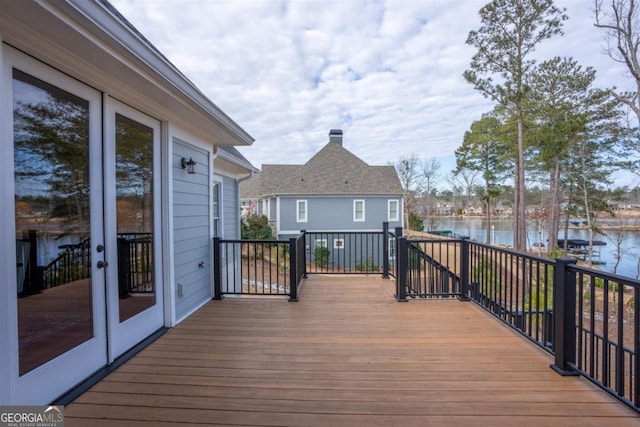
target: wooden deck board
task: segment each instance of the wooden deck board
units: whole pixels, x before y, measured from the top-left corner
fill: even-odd
[[[208,304],[65,408],[65,426],[148,425],[354,426],[493,425],[640,426],[640,417],[583,379],[560,376],[550,369],[551,357],[471,303],[452,301],[415,301],[396,303],[388,281],[374,276],[311,276],[303,285],[300,302],[230,298]]]

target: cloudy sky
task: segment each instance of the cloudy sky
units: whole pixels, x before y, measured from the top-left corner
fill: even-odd
[[[491,103],[474,90],[462,77],[475,50],[465,44],[468,32],[480,27],[478,11],[487,1],[481,0],[306,1],[258,0],[110,0],[112,4],[200,89],[256,139],[255,144],[240,151],[257,167],[267,163],[304,163],[327,142],[329,129],[343,129],[345,147],[370,164],[385,164],[396,161],[400,156],[415,153],[423,160],[436,158],[443,164],[441,172],[447,172],[455,166],[453,154],[472,122],[491,109]],[[597,69],[597,86],[631,87],[628,73],[604,54],[602,33],[593,26],[593,2],[589,0],[556,0],[556,5],[565,8],[570,19],[564,23],[564,36],[545,41],[535,53],[540,60],[558,56],[575,58],[582,65]]]

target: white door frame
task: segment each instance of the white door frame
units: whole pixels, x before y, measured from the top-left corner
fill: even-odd
[[[1,235],[8,237],[0,240],[0,253],[6,254],[0,260],[0,271],[7,272],[2,275],[2,290],[7,310],[1,313],[0,341],[5,349],[2,357],[9,362],[0,366],[1,380],[8,380],[1,394],[3,403],[22,404],[40,404],[51,401],[107,363],[106,342],[106,327],[104,281],[104,270],[96,267],[97,262],[105,255],[97,252],[96,247],[103,242],[102,139],[102,104],[100,92],[6,45],[2,45],[1,91],[2,95],[0,113],[2,119],[3,153],[0,174],[3,183],[1,200],[8,219],[0,223]],[[17,311],[15,236],[15,221],[10,219],[15,211],[15,197],[13,139],[13,95],[12,84],[14,67],[41,80],[89,101],[90,179],[92,278],[93,339],[92,338],[23,375],[19,375],[19,357]]]
[[[107,307],[109,350],[109,363],[113,362],[116,358],[159,329],[164,325],[164,294],[162,252],[162,238],[161,140],[161,122],[113,98],[105,96],[104,135],[105,224],[105,240],[107,267]],[[117,113],[153,129],[153,173],[154,245],[153,250],[155,290],[155,305],[120,323],[119,318],[119,295],[117,261],[117,242],[115,170],[115,135],[116,125],[115,118]]]

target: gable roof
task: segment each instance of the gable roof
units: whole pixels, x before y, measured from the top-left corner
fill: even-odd
[[[214,161],[214,165],[216,168],[221,166],[222,168],[234,173],[243,174],[259,171],[233,146],[219,146]]]
[[[394,166],[371,166],[337,143],[329,142],[304,165],[263,165],[262,172],[245,182],[241,192],[243,198],[253,198],[274,195],[296,194],[305,195],[361,195],[400,194],[404,192]]]

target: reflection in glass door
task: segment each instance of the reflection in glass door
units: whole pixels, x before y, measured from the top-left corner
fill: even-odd
[[[13,69],[14,158],[18,313],[19,374],[24,374],[79,345],[93,337],[92,281],[91,251],[89,159],[89,102],[32,76]]]
[[[163,326],[164,318],[161,270],[162,266],[160,222],[160,122],[112,98],[108,98],[105,117],[104,179],[105,183],[105,246],[109,264],[107,270],[107,319],[110,362]]]
[[[152,128],[128,118],[120,114],[116,114],[115,122],[116,126],[116,160],[115,171],[117,231],[117,253],[119,304],[119,321],[123,322],[128,319],[154,305],[156,301],[156,294],[154,264],[154,217],[153,152],[154,132]]]

